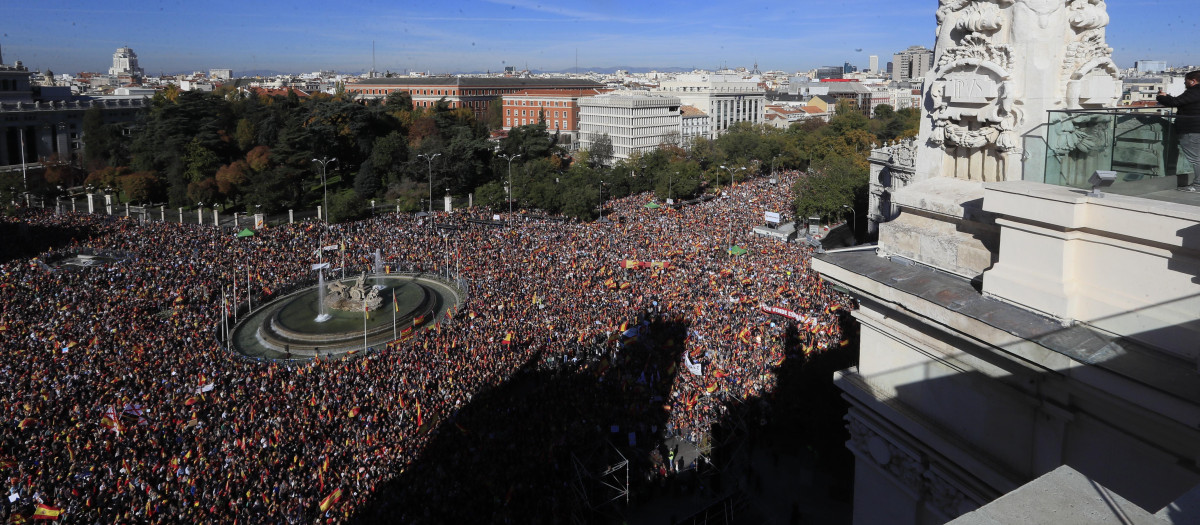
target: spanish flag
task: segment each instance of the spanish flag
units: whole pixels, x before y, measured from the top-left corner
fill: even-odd
[[[751,334],[750,329],[747,327],[741,330],[737,335],[738,339],[746,343],[751,343],[750,336]]]
[[[320,502],[320,509],[323,513],[328,510],[339,501],[342,496],[343,491],[340,487],[335,490]]]
[[[41,504],[37,504],[36,509],[32,516],[34,520],[57,520],[59,516],[62,512],[61,508]]]
[[[502,342],[503,344],[507,345],[511,345],[512,343],[514,334],[510,331],[511,332],[507,332]]]
[[[358,405],[349,411],[348,416],[350,418],[355,418],[360,413],[361,409]]]
[[[394,311],[398,313],[398,301],[396,296],[394,292],[393,293],[393,297]]]
[[[37,424],[37,420],[31,417],[25,417],[19,424],[19,428],[23,430],[29,427]]]

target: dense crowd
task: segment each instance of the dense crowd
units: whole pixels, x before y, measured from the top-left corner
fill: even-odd
[[[787,210],[793,174],[784,174],[776,186],[761,178],[736,186],[717,199],[677,208],[647,208],[645,194],[607,203],[610,222],[594,224],[505,216],[515,227],[494,227],[467,220],[492,218],[489,210],[464,210],[432,219],[460,229],[436,230],[425,219],[396,214],[331,227],[312,223],[276,226],[241,239],[216,228],[29,210],[6,220],[80,235],[33,260],[10,260],[0,265],[0,383],[0,472],[5,484],[4,517],[61,512],[59,520],[81,523],[347,522],[367,514],[407,522],[442,522],[482,516],[495,521],[549,521],[577,505],[556,497],[547,502],[536,478],[499,492],[504,496],[463,505],[461,495],[424,488],[412,471],[434,475],[446,466],[419,460],[449,434],[466,450],[452,460],[469,465],[478,483],[487,483],[489,468],[524,469],[532,476],[568,460],[572,441],[589,434],[603,435],[618,418],[646,444],[672,434],[699,444],[730,402],[770,393],[779,363],[846,343],[838,319],[853,303],[824,286],[809,268],[809,248],[750,234],[765,212]],[[345,265],[354,272],[370,269],[377,248],[391,269],[459,270],[469,298],[410,339],[346,358],[297,365],[246,360],[226,350],[216,336],[223,303],[237,287],[244,308],[247,288],[262,302],[296,282],[311,280],[315,257],[328,245],[345,246]],[[555,413],[526,427],[543,435],[546,452],[524,466],[503,460],[525,426],[501,431],[503,417]],[[569,381],[525,381],[520,407],[470,413],[467,408],[517,378],[565,376]],[[54,260],[83,251],[121,254],[105,264],[74,270],[54,268]],[[761,304],[803,314],[801,321],[762,312]],[[599,407],[582,423],[572,411]],[[743,256],[727,254],[733,244],[748,250]],[[530,367],[559,375],[529,376]],[[659,263],[626,268],[625,261]]]

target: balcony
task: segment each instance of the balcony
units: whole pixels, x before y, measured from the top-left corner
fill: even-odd
[[[1045,159],[1045,184],[1090,190],[1089,178],[1095,170],[1117,171],[1117,181],[1104,192],[1191,205],[1200,205],[1200,196],[1174,191],[1176,187],[1188,184],[1192,169],[1185,158],[1179,154],[1172,124],[1175,117],[1171,108],[1150,107],[1146,108],[1109,108],[1094,110],[1049,111]]]

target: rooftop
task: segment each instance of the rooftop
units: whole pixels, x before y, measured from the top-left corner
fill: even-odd
[[[603,88],[602,84],[591,80],[583,79],[549,78],[480,77],[393,77],[385,78],[364,79],[349,85],[356,86],[438,86],[483,87],[520,87],[527,86],[531,88],[544,87],[554,87]]]
[[[1200,388],[1195,365],[1129,340],[1079,324],[1065,327],[1056,319],[983,295],[970,280],[895,256],[888,258],[878,256],[875,251],[829,252],[813,257],[898,291],[967,317],[1015,337],[1030,341],[1045,349],[1078,362],[1099,367],[1138,383],[1149,385],[1183,399],[1200,402]]]

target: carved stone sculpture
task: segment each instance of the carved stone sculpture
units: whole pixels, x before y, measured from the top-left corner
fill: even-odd
[[[1048,110],[1113,106],[1120,95],[1120,83],[1103,30],[1109,20],[1103,0],[941,0],[937,13],[938,37],[934,52],[934,65],[924,82],[924,117],[920,136],[923,142],[916,171],[918,180],[942,176],[981,181],[996,181],[1026,178],[1022,169],[1037,172],[1043,167],[1044,149],[1026,154],[1029,147],[1038,148],[1046,142],[1040,136]]]
[[[327,285],[326,305],[331,308],[346,311],[364,311],[364,304],[367,311],[372,311],[380,307],[383,301],[375,287],[366,284],[366,276],[365,272],[356,278],[354,286],[348,286],[341,282],[333,282]]]

